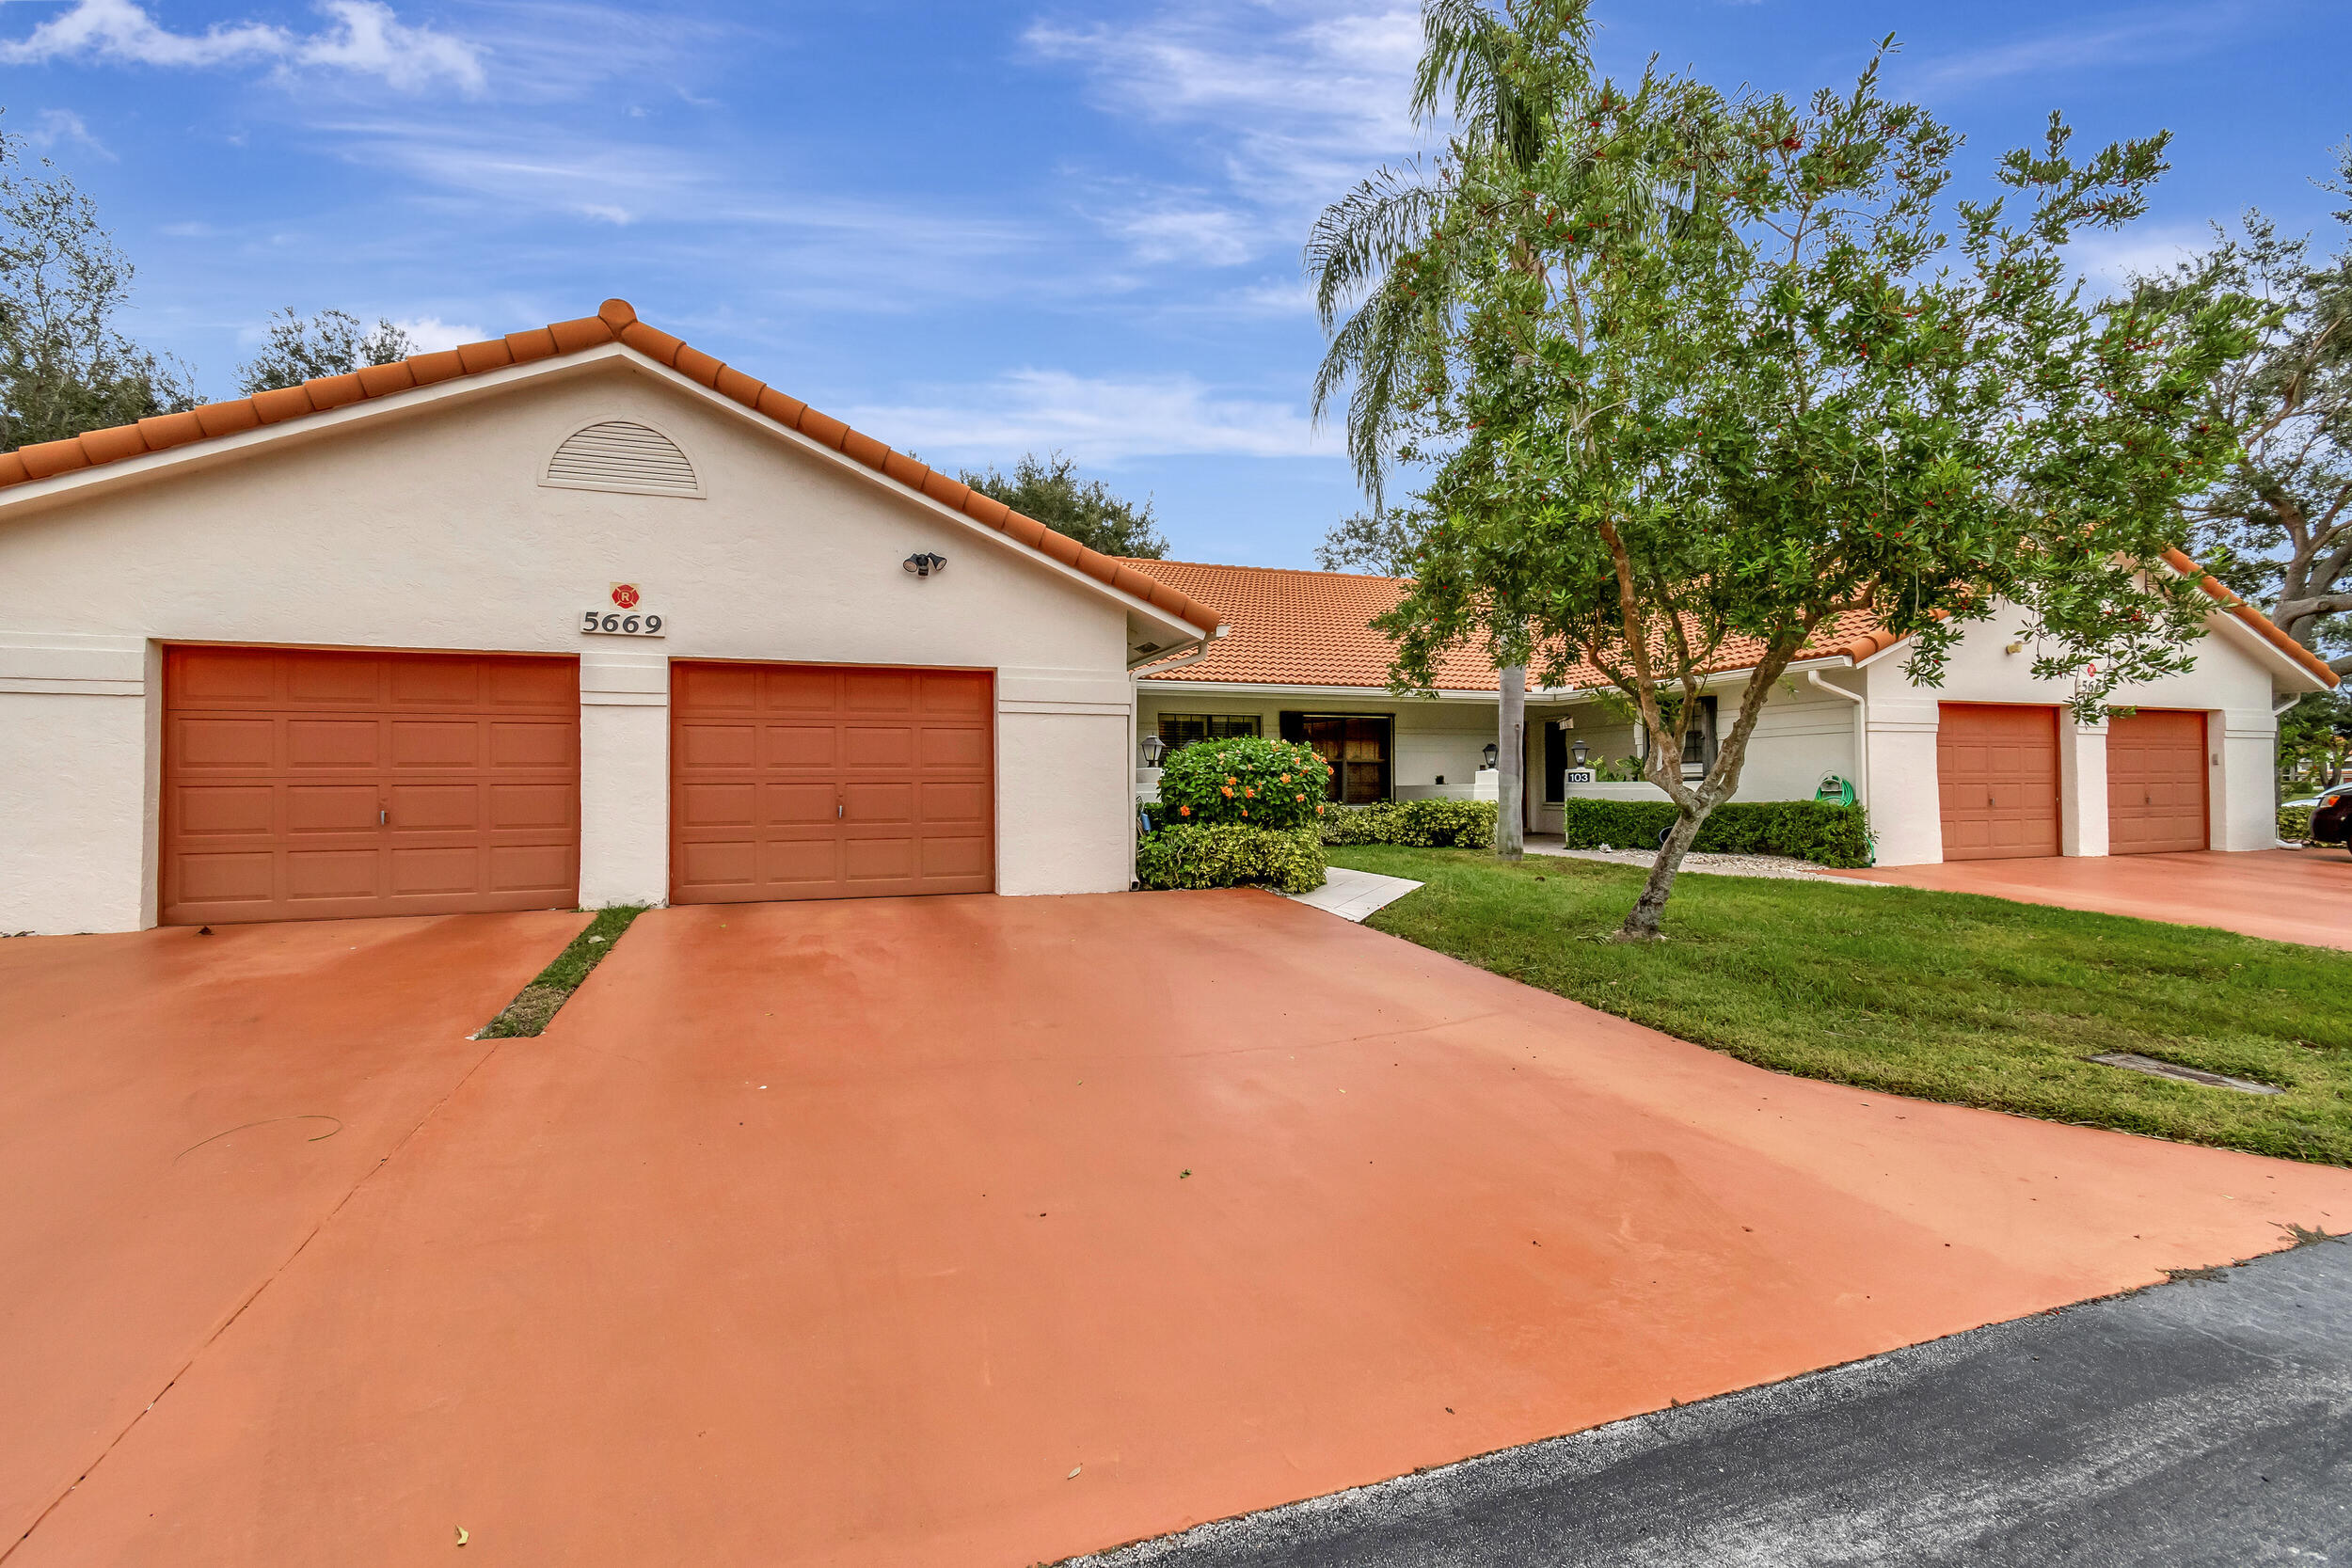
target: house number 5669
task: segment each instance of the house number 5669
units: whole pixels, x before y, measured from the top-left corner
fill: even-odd
[[[592,610],[583,612],[581,630],[584,634],[594,634],[658,637],[663,635],[664,618],[660,614],[641,611],[597,610]]]

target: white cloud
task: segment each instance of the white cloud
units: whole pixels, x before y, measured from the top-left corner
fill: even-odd
[[[293,57],[300,64],[333,67],[380,78],[396,89],[417,91],[444,77],[469,92],[479,92],[485,85],[485,72],[476,47],[448,35],[402,24],[389,7],[377,0],[325,0],[319,8],[337,23],[335,28],[301,40]]]
[[[890,444],[958,460],[996,460],[1024,451],[1064,451],[1085,464],[1113,466],[1132,458],[1203,454],[1263,457],[1326,456],[1333,445],[1326,434],[1314,431],[1302,410],[1281,403],[1219,397],[1193,377],[1097,378],[1056,371],[1023,370],[979,386],[946,389],[934,401],[844,408],[839,416]]]
[[[485,341],[493,335],[478,325],[445,323],[436,315],[395,320],[394,325],[405,334],[418,352],[437,352],[454,348],[466,343]]]
[[[1167,10],[1136,24],[1032,24],[1025,40],[1042,58],[1077,67],[1089,80],[1092,101],[1104,112],[1164,130],[1181,140],[1213,185],[1150,192],[1095,214],[1105,231],[1127,242],[1137,261],[1229,265],[1297,245],[1311,214],[1382,162],[1410,153],[1419,139],[1407,114],[1411,73],[1421,47],[1418,10],[1402,6],[1294,5],[1278,13],[1260,4],[1209,1]]]
[[[33,128],[24,137],[30,146],[44,151],[67,143],[76,144],[110,162],[119,161],[117,155],[94,135],[81,117],[72,111],[54,108],[40,111],[35,118]]]
[[[2122,291],[2134,277],[2166,273],[2215,243],[2211,229],[2185,225],[2142,227],[2084,235],[2068,248],[2068,259],[2094,291]]]
[[[480,91],[485,79],[476,46],[429,28],[406,26],[381,0],[326,0],[318,8],[330,25],[308,36],[262,23],[216,24],[200,34],[175,33],[157,23],[136,0],[74,0],[68,9],[40,23],[23,40],[0,40],[0,63],[33,64],[61,59],[83,59],[194,70],[246,62],[273,64],[283,71],[318,66],[381,79],[397,89],[415,90],[445,77],[467,91]]]
[[[1107,226],[1129,242],[1136,258],[1145,261],[1195,261],[1215,266],[1232,265],[1248,261],[1258,253],[1263,241],[1252,218],[1233,210],[1210,206],[1177,206],[1132,213],[1110,219]]]
[[[2242,31],[2249,20],[2248,8],[2242,4],[2225,3],[2147,12],[2001,43],[1926,63],[1923,80],[1930,87],[1964,88],[2016,76],[2087,70],[2110,71],[2118,67],[2182,58]]]

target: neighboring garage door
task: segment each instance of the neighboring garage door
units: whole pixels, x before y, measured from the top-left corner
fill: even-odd
[[[2044,706],[1945,704],[1940,706],[1937,755],[1945,860],[1951,861],[2056,856],[2059,849],[2058,778],[2057,708]]]
[[[993,890],[993,682],[986,672],[678,661],[673,665],[672,898],[676,904],[986,892]]]
[[[577,662],[567,658],[175,646],[166,651],[160,916],[165,925],[541,909],[576,905],[579,858],[579,715]]]
[[[2204,713],[2196,711],[2144,710],[2110,718],[2106,749],[2110,852],[2119,855],[2202,849],[2208,847]]]

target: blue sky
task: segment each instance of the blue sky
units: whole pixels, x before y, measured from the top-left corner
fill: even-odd
[[[432,346],[587,313],[616,293],[665,329],[945,467],[1060,447],[1130,496],[1150,496],[1181,558],[1304,565],[1326,527],[1359,503],[1332,433],[1311,428],[1305,398],[1321,341],[1297,268],[1311,214],[1359,175],[1417,147],[1402,108],[1418,37],[1412,0],[1108,0],[1091,5],[836,0],[835,5],[600,4],[588,0],[0,0],[0,121],[88,190],[140,271],[134,331],[189,362],[208,395],[226,395],[273,308],[391,316]],[[2062,107],[2086,143],[2170,128],[2174,167],[2145,221],[2083,254],[2092,272],[2163,261],[2250,202],[2300,228],[2329,230],[2330,200],[2308,182],[2352,128],[2341,66],[2352,54],[2352,9],[2334,0],[2112,7],[1982,0],[1864,5],[1827,0],[1601,0],[1603,65],[1625,71],[1653,54],[1716,82],[1799,91],[1848,82],[1883,34],[1903,40],[1889,81],[1960,128],[1972,177]]]

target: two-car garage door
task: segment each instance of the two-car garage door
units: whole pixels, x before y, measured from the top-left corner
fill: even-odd
[[[1945,860],[1951,861],[2052,856],[2059,853],[2058,708],[2043,705],[1945,704],[1940,708],[1937,752]],[[2208,845],[2206,715],[2197,711],[2145,709],[2110,716],[2106,744],[2109,853],[2117,855],[2201,850]]]

